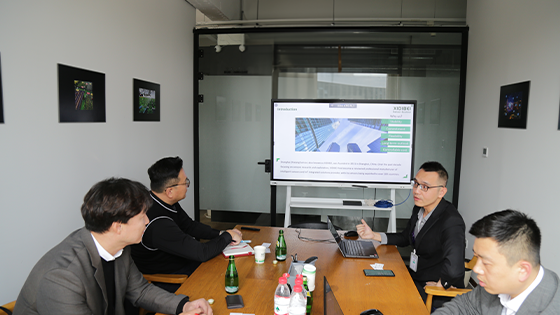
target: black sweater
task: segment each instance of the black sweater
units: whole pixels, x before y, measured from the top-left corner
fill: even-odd
[[[189,275],[197,268],[199,264],[216,256],[232,241],[231,234],[223,233],[199,222],[193,221],[185,212],[178,203],[170,206],[151,193],[154,202],[151,208],[146,212],[150,221],[145,230],[140,244],[132,245],[132,256],[139,270],[143,273],[149,274],[162,273],[167,274],[181,272]],[[194,238],[211,240],[203,244]]]

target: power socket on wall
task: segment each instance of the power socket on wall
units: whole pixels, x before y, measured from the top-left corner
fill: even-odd
[[[482,154],[483,157],[488,157],[488,147],[483,147]]]

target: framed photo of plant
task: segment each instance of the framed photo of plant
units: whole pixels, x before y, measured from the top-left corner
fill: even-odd
[[[144,81],[137,79],[133,79],[133,121],[160,121],[160,114],[161,110],[160,99],[160,85],[155,83]]]
[[[68,122],[106,122],[105,95],[105,74],[60,64],[58,64],[59,112],[59,122],[63,123]]]

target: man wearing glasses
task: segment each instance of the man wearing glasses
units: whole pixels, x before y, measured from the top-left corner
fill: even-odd
[[[140,244],[132,246],[132,256],[138,268],[142,273],[151,274],[161,273],[168,274],[183,274],[190,275],[200,264],[220,254],[229,243],[238,244],[243,239],[240,231],[236,229],[224,231],[215,230],[204,224],[192,220],[180,206],[179,201],[185,198],[190,182],[185,173],[182,159],[178,157],[167,157],[158,161],[148,169],[150,180],[151,196],[154,205],[146,212],[149,219]],[[178,285],[155,284],[174,293]],[[210,240],[205,243],[198,242],[195,238]]]
[[[362,224],[356,226],[360,238],[377,240],[384,244],[412,247],[411,259],[409,269],[411,275],[423,300],[426,301],[426,294],[423,288],[427,285],[435,285],[442,286],[446,289],[450,287],[464,288],[464,275],[465,225],[463,219],[455,207],[449,202],[443,198],[447,191],[446,187],[448,174],[444,167],[438,162],[426,162],[420,168],[412,182],[415,206],[412,211],[412,215],[405,229],[399,233],[383,233],[373,232],[362,218]],[[440,306],[445,300],[437,301],[434,297],[434,307]]]

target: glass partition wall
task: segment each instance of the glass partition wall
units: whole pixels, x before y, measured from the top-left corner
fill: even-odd
[[[195,29],[194,131],[195,155],[195,215],[198,221],[199,209],[235,212],[239,216],[250,214],[268,214],[272,211],[284,212],[286,187],[270,187],[270,174],[265,172],[265,166],[257,163],[270,159],[271,123],[271,99],[360,99],[417,100],[416,136],[414,166],[415,170],[424,162],[433,160],[441,162],[449,172],[447,199],[457,205],[463,119],[467,39],[468,27],[379,27],[365,28],[236,29]],[[389,191],[384,189],[293,187],[292,196],[374,199],[389,199]],[[396,190],[397,218],[409,218],[414,201],[407,190]],[[357,216],[374,216],[360,211],[315,209],[292,209],[292,213]],[[272,224],[280,225],[282,221],[278,222],[272,217]],[[389,214],[377,213],[378,218]]]

